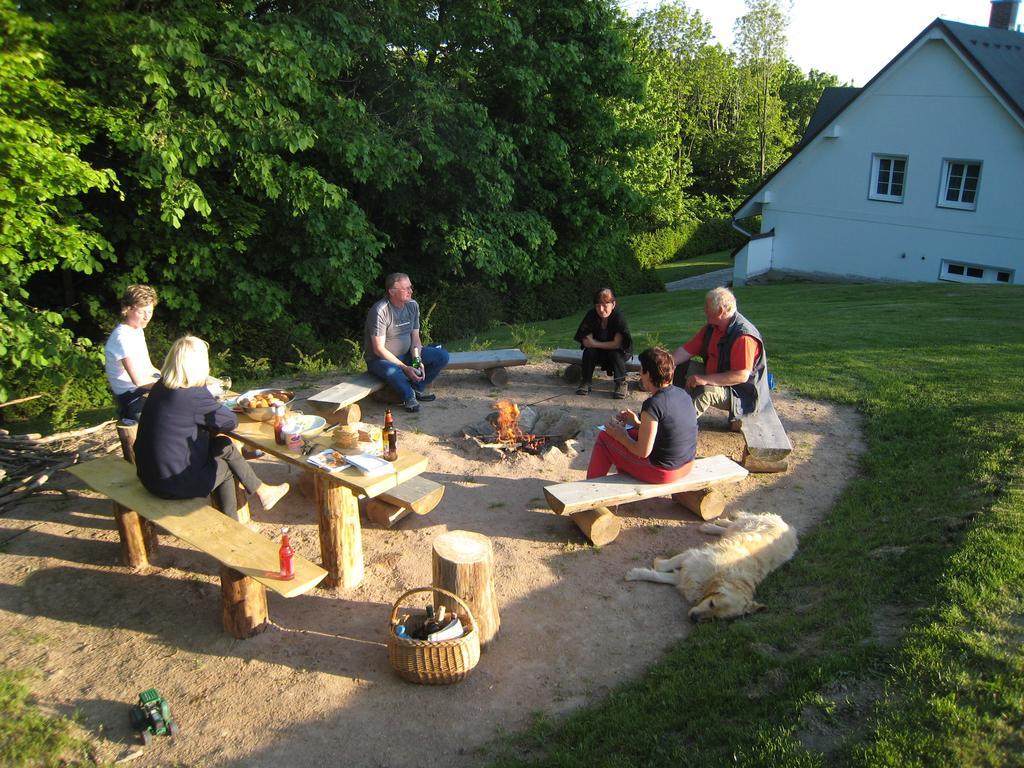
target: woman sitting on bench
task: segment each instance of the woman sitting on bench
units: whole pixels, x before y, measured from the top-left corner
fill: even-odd
[[[267,511],[289,491],[289,484],[269,485],[259,479],[229,437],[217,433],[237,427],[237,415],[216,400],[207,388],[209,373],[208,344],[197,337],[185,336],[174,342],[161,369],[162,378],[153,386],[143,410],[135,444],[137,474],[144,487],[158,497],[169,499],[202,498],[214,493],[218,508],[226,515],[238,521],[235,479],[239,481],[249,494],[255,493]]]
[[[672,355],[659,347],[640,352],[641,386],[652,395],[642,404],[640,417],[630,409],[622,411],[599,432],[587,473],[588,479],[606,476],[612,464],[621,472],[648,483],[667,483],[681,478],[692,470],[697,444],[697,419],[692,399],[685,391],[673,385],[674,364]]]

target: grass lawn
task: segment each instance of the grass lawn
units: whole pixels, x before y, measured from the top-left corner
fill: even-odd
[[[563,766],[1024,766],[1024,416],[1024,290],[1014,287],[942,285],[822,285],[800,284],[737,289],[741,309],[762,330],[777,381],[801,395],[857,406],[864,415],[868,450],[859,475],[820,526],[802,539],[797,557],[767,579],[758,592],[771,611],[728,623],[701,625],[644,676],[563,721],[549,722],[539,715],[532,730],[496,742],[491,764]],[[702,320],[702,292],[686,291],[620,299],[640,348],[655,341],[672,346],[694,334]],[[558,346],[570,346],[579,316],[526,326],[505,327],[453,348],[518,346],[539,355]],[[0,723],[11,716],[6,698],[0,697]]]
[[[709,272],[733,267],[733,262],[729,249],[680,261],[663,264],[656,267],[657,273],[662,282],[667,283]]]
[[[703,625],[640,679],[557,725],[539,717],[533,730],[509,740],[494,765],[611,766],[915,766],[1024,766],[1024,498],[1021,467],[1024,456],[1024,291],[1017,288],[946,285],[800,285],[738,288],[740,308],[763,331],[776,379],[804,396],[857,406],[864,414],[869,449],[860,475],[818,529],[804,538],[796,558],[759,588],[773,611],[729,623]],[[625,297],[620,301],[635,333],[673,345],[693,334],[701,320],[701,291]],[[525,337],[549,347],[569,344],[578,317],[504,331],[492,341],[503,347]]]

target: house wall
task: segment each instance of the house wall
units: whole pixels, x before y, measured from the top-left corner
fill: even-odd
[[[748,278],[752,278],[769,272],[772,268],[773,236],[763,236],[750,239],[736,254],[734,264],[734,285],[743,285]]]
[[[772,269],[797,273],[905,281],[937,281],[943,259],[1017,271],[1011,281],[1024,284],[1024,130],[944,41],[931,39],[896,63],[837,117],[838,138],[817,137],[767,185],[772,202],[762,208],[762,232],[775,230]],[[943,158],[982,161],[981,178],[975,212],[938,207]],[[908,156],[904,201],[900,204],[869,199],[873,152]]]

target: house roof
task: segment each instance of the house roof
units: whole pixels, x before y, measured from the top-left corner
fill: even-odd
[[[858,95],[862,89],[855,87],[826,87],[823,92],[801,140],[796,147],[801,147],[812,137],[816,135]]]
[[[941,25],[949,32],[953,42],[965,57],[973,61],[980,73],[996,91],[1000,93],[1024,121],[1024,34],[1009,30],[977,26],[938,19],[932,26]]]
[[[1014,31],[936,19],[916,37],[862,88],[827,88],[823,93],[803,137],[790,157],[761,183],[732,213],[735,220],[766,185],[779,173],[823,130],[900,59],[934,31],[938,32],[973,65],[980,77],[1003,98],[1009,108],[1024,122],[1024,34]]]

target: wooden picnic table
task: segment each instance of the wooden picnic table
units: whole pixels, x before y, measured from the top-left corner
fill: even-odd
[[[253,420],[239,413],[239,426],[227,434],[248,445],[262,450],[271,456],[313,473],[323,568],[329,573],[323,582],[329,587],[352,588],[361,582],[364,570],[358,502],[358,496],[375,497],[424,472],[427,467],[427,457],[411,452],[402,452],[393,466],[393,471],[378,475],[368,476],[351,467],[339,472],[330,472],[309,463],[306,457],[276,443],[271,422]],[[330,447],[330,439],[322,438],[323,447]],[[319,438],[313,438],[314,443],[322,442]]]

